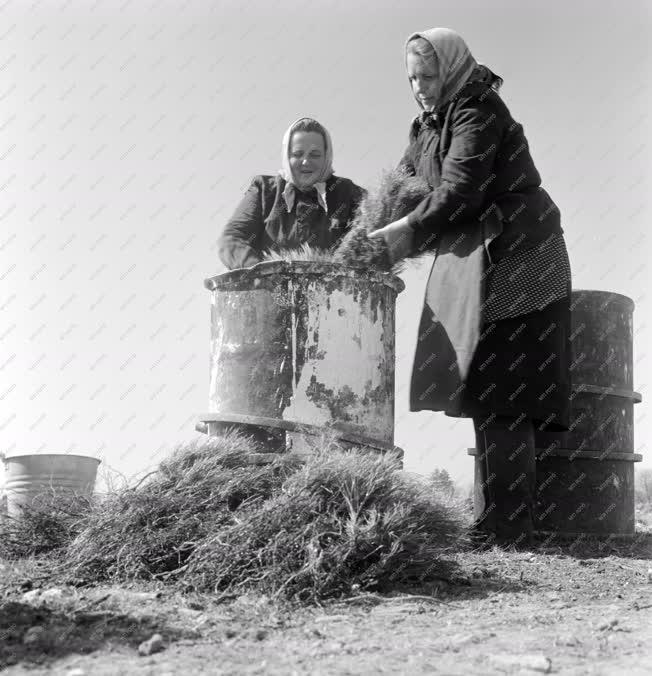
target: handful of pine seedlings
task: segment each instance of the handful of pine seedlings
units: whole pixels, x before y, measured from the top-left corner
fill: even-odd
[[[411,176],[402,169],[395,169],[383,173],[377,186],[368,192],[361,201],[350,229],[333,253],[333,261],[347,265],[363,265],[368,268],[384,271],[396,270],[396,266],[392,264],[387,246],[383,238],[368,239],[367,234],[383,227],[409,214],[432,191],[424,179]]]

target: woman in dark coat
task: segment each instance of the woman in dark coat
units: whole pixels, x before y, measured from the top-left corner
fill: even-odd
[[[408,147],[400,164],[410,173],[426,178],[433,191],[407,216],[371,234],[384,237],[394,261],[432,248],[436,253],[426,292],[411,380],[410,410],[442,411],[451,416],[472,418],[481,470],[484,511],[473,530],[501,544],[529,545],[535,528],[535,430],[567,431],[570,413],[570,268],[558,209],[542,186],[521,125],[514,120],[498,93],[503,80],[473,58],[463,39],[452,30],[438,28],[411,35],[406,44],[406,66],[413,93],[422,112],[411,124]]]
[[[315,249],[328,249],[336,245],[348,229],[364,191],[349,179],[335,176],[332,167],[332,145],[329,133],[319,122],[310,118],[302,118],[291,124],[284,136],[282,146],[282,168],[278,175],[257,175],[222,232],[218,242],[218,255],[228,269],[249,267],[263,260],[265,252],[297,248],[305,244]]]

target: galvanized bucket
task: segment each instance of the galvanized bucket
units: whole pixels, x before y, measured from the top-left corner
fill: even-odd
[[[231,271],[206,280],[205,285],[212,293],[209,412],[202,415],[197,429],[213,434],[226,424],[238,424],[266,431],[279,442],[269,450],[283,450],[286,443],[294,450],[307,449],[306,440],[319,438],[327,428],[341,441],[368,446],[383,451],[394,451],[395,299],[404,287],[403,281],[393,275],[320,262],[274,261],[261,263],[250,268]]]
[[[16,517],[20,516],[22,508],[30,504],[37,496],[47,494],[60,494],[90,496],[93,492],[98,467],[101,461],[99,459],[87,456],[67,454],[28,454],[11,456],[4,459],[5,469],[5,483],[4,488],[7,498],[7,511],[9,516]]]

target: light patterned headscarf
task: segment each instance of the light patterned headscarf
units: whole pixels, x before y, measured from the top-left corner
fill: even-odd
[[[440,91],[440,98],[435,107],[437,109],[448,103],[462,88],[466,83],[472,80],[479,80],[488,82],[496,91],[502,84],[502,79],[485,66],[475,60],[463,38],[453,30],[445,28],[435,28],[414,33],[407,38],[405,45],[405,54],[407,59],[408,43],[414,39],[419,37],[424,39],[432,45],[437,60],[440,77],[443,78]],[[419,106],[423,110],[423,104],[415,97]]]
[[[333,155],[332,143],[330,135],[327,129],[313,118],[304,117],[296,120],[289,126],[284,135],[282,143],[282,149],[281,168],[278,173],[286,180],[286,187],[284,193],[285,200],[289,211],[291,211],[294,203],[295,192],[297,189],[295,185],[289,159],[291,136],[300,122],[310,122],[317,126],[324,138],[325,142],[325,160],[323,168],[317,180],[313,186],[317,191],[320,204],[327,212],[326,199],[326,181],[333,173],[332,163]]]

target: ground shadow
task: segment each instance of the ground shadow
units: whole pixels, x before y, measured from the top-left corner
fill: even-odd
[[[124,613],[94,610],[77,610],[66,613],[43,606],[35,606],[15,600],[0,601],[0,670],[16,664],[31,665],[41,665],[50,663],[69,654],[85,654],[99,649],[109,644],[121,644],[136,648],[142,642],[148,639],[155,633],[163,634],[165,641],[196,637],[193,631],[182,631],[165,626],[161,618],[150,616],[135,617]]]
[[[565,536],[552,533],[540,536],[532,551],[541,554],[560,554],[579,559],[598,558],[613,556],[622,558],[643,559],[652,559],[652,532],[640,532],[630,536],[592,536],[585,534],[574,536]]]

